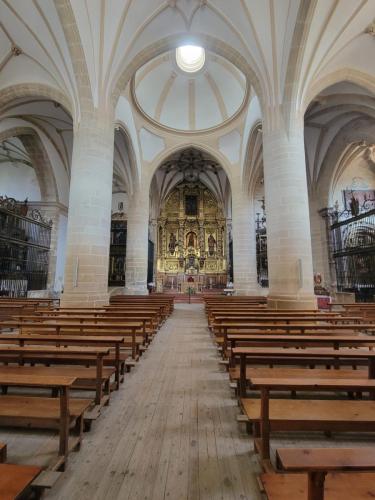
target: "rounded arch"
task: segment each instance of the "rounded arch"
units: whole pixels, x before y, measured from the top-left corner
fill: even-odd
[[[57,185],[52,166],[48,155],[43,143],[35,130],[30,127],[23,127],[14,127],[0,132],[0,143],[12,137],[18,137],[21,141],[26,150],[29,155],[38,180],[42,201],[59,201]]]
[[[343,163],[347,164],[346,159],[353,145],[363,143],[373,144],[375,135],[375,123],[370,125],[366,122],[365,126],[360,126],[360,121],[364,118],[351,121],[344,126],[332,141],[323,160],[318,179],[317,188],[317,192],[322,206],[330,206],[330,199],[334,183],[342,171]],[[356,126],[352,125],[356,121]]]
[[[370,75],[351,68],[347,68],[345,69],[337,70],[325,76],[311,85],[307,90],[304,96],[302,96],[302,107],[304,114],[312,101],[322,92],[329,87],[336,84],[346,82],[352,83],[365,89],[375,95],[375,79]]]
[[[257,120],[251,130],[248,138],[244,162],[242,182],[247,188],[249,196],[253,197],[257,181],[258,182],[263,170],[263,152],[262,129],[262,124],[261,120]]]
[[[73,119],[77,117],[75,113],[76,111],[72,102],[63,92],[46,84],[27,83],[23,84],[19,84],[6,87],[0,90],[0,113],[4,107],[7,106],[17,99],[27,97],[42,97],[58,103],[62,106],[69,112]]]
[[[129,161],[129,168],[127,169],[126,161],[123,162],[125,182],[128,192],[129,196],[131,196],[138,185],[140,180],[139,177],[139,171],[138,164],[133,143],[130,133],[128,129],[124,123],[120,120],[115,120],[115,131],[119,131],[122,135],[124,140],[124,146],[126,149],[126,154]],[[115,134],[115,152],[116,150],[116,132]],[[115,162],[115,156],[114,159]]]
[[[213,157],[214,160],[218,162],[223,169],[226,174],[230,184],[232,184],[231,180],[232,176],[232,171],[230,162],[226,158],[223,154],[222,154],[216,149],[205,143],[200,142],[196,141],[181,143],[175,146],[172,146],[166,149],[165,149],[156,156],[149,165],[150,179],[152,179],[155,173],[162,163],[166,161],[169,157],[186,149],[192,148],[196,149]]]
[[[206,34],[193,35],[184,33],[168,36],[148,46],[135,55],[130,63],[126,65],[126,68],[121,70],[115,79],[110,89],[111,97],[114,108],[122,92],[137,70],[152,59],[168,51],[176,49],[179,45],[189,43],[203,46],[204,48],[229,60],[234,61],[236,65],[243,73],[253,87],[262,107],[266,97],[270,93],[268,88],[258,76],[260,73],[254,60],[249,56],[249,61],[245,58],[235,49],[223,41],[219,39]],[[124,67],[124,60],[121,66]]]
[[[162,183],[158,188],[156,185],[156,175],[160,167],[171,158],[190,149],[195,150],[210,157],[212,161],[217,163],[220,168],[215,177],[212,173],[207,175],[207,179],[201,179],[201,182],[210,190],[222,207],[224,213],[231,213],[232,183],[230,177],[230,167],[228,161],[216,150],[206,144],[193,142],[176,145],[167,149],[162,152],[155,158],[150,166],[149,173],[149,190],[150,196],[154,198],[153,202],[154,212],[158,212],[160,205],[169,194],[175,186],[171,179],[167,179],[167,184]],[[158,197],[158,201],[155,203],[155,197]]]

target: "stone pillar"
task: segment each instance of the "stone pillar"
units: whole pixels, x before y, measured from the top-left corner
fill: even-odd
[[[284,128],[281,117],[277,125],[264,123],[263,128],[264,173],[267,226],[269,282],[269,292],[268,301],[270,307],[293,309],[316,308],[316,299],[314,295],[309,206],[306,173],[305,157],[303,116],[295,120],[289,131]]]
[[[233,249],[233,270],[234,288],[237,295],[259,295],[259,288],[257,282],[256,259],[255,225],[253,204],[248,195],[245,191],[241,182],[232,180],[232,227]]]
[[[82,116],[79,124],[75,127],[71,173],[67,238],[67,246],[64,291],[61,297],[61,305],[66,306],[98,306],[108,303],[108,273],[111,215],[113,162],[114,134],[113,118],[101,110]]]
[[[131,295],[143,295],[148,293],[147,286],[148,250],[148,235],[149,213],[149,196],[148,189],[140,188],[133,195],[129,201],[128,219],[127,226],[127,245],[125,279],[125,286],[124,293]]]

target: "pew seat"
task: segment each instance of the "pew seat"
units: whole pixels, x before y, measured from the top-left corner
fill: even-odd
[[[326,379],[342,379],[355,378],[362,379],[367,377],[367,369],[360,369],[354,370],[349,368],[339,369],[340,370],[333,369],[317,368],[311,369],[307,367],[306,368],[276,367],[271,368],[267,367],[252,367],[248,366],[246,369],[246,380],[249,381],[255,377],[294,378],[312,378],[310,377]],[[240,370],[239,366],[237,366],[229,369],[229,376],[231,381],[236,382],[240,379]]]
[[[270,421],[271,431],[312,431],[375,432],[375,401],[357,400],[337,400],[303,399],[299,400],[293,399],[269,399],[270,415]],[[244,413],[248,417],[249,421],[259,428],[261,417],[261,399],[241,398],[240,402]]]
[[[375,497],[375,473],[371,472],[360,472],[356,473],[344,472],[332,472],[327,474],[324,500],[367,500]],[[265,493],[268,500],[307,500],[308,484],[307,474],[299,473],[289,473],[285,474],[277,473],[266,473],[260,475],[260,480]]]
[[[73,377],[76,379],[72,387],[72,388],[83,389],[88,389],[95,390],[95,388],[97,373],[96,367],[68,366],[52,366],[48,367],[42,366],[26,366],[14,365],[0,366],[0,375],[11,374],[38,375],[47,377],[50,376],[62,376]],[[115,373],[115,368],[102,368],[102,382],[109,391],[110,388],[110,379]]]
[[[12,500],[19,499],[25,495],[28,491],[32,482],[37,478],[42,471],[40,467],[25,465],[5,464],[1,463],[0,466],[0,496],[1,500]]]
[[[0,425],[6,427],[46,428],[47,429],[59,429],[60,423],[60,402],[58,398],[52,398],[35,396],[13,395],[0,395]],[[74,427],[77,423],[80,424],[83,419],[84,413],[93,402],[89,399],[70,398],[69,403],[69,408],[70,428]]]
[[[308,475],[308,498],[314,500],[324,500],[326,487],[325,480],[328,473],[332,471],[341,472],[375,471],[375,453],[374,449],[369,447],[365,448],[283,448],[276,450],[276,462],[278,469],[291,472],[301,472]]]

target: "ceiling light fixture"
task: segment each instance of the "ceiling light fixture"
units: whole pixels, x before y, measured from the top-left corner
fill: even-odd
[[[205,52],[204,48],[198,46],[192,45],[184,45],[186,46],[181,46],[176,49],[176,62],[180,69],[184,71],[189,73],[193,73],[198,71],[204,66],[205,60]]]

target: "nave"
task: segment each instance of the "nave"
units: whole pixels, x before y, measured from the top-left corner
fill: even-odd
[[[129,373],[119,391],[111,400],[110,407],[104,410],[98,423],[86,436],[80,452],[71,454],[67,469],[62,478],[46,496],[47,499],[114,500],[205,499],[259,499],[260,495],[256,479],[259,469],[249,437],[235,420],[239,411],[236,400],[229,389],[227,372],[219,366],[219,358],[209,334],[202,304],[175,304],[174,311],[160,330],[142,359],[141,364]]]

